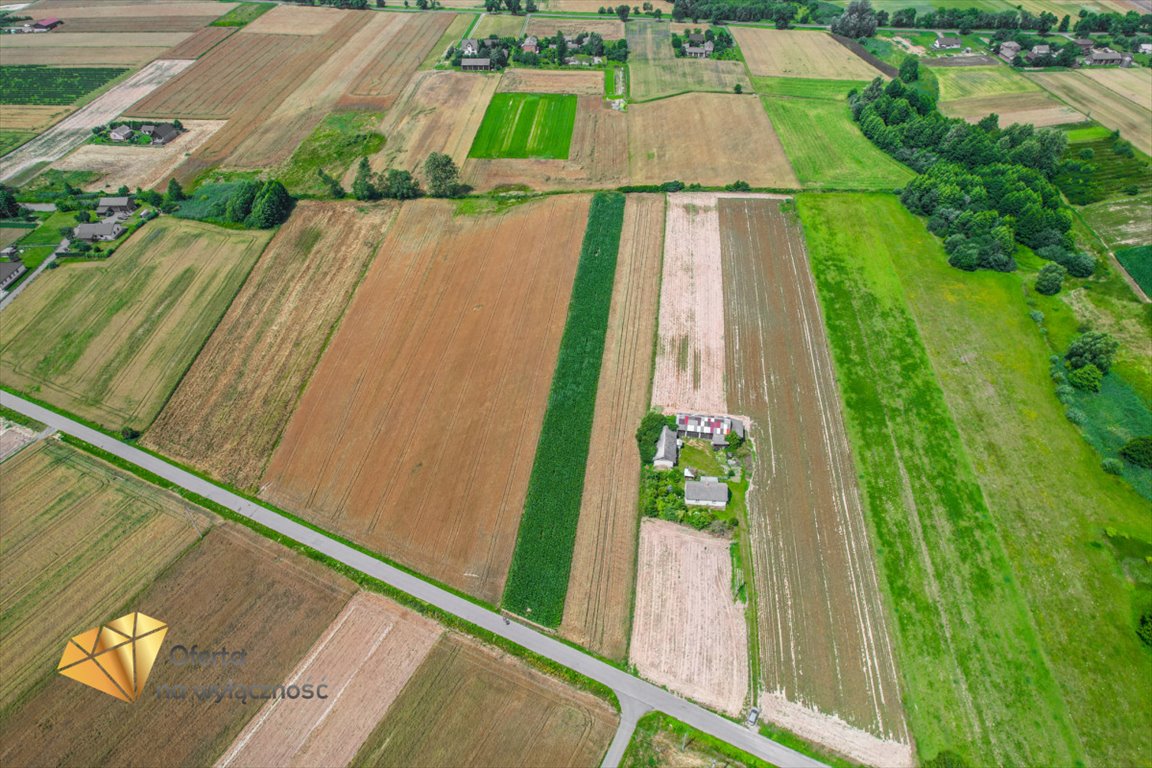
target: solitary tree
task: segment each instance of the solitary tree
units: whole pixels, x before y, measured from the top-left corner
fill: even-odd
[[[1093,365],[1103,373],[1107,373],[1110,368],[1113,356],[1119,347],[1118,342],[1106,333],[1090,331],[1077,337],[1070,346],[1065,356],[1069,366],[1074,370],[1089,365]]]
[[[1062,286],[1063,280],[1067,273],[1066,269],[1058,264],[1052,263],[1048,263],[1042,268],[1035,282],[1035,288],[1038,293],[1049,296],[1057,294],[1061,290]]]
[[[616,7],[615,11],[618,16],[622,22],[626,22],[628,19],[631,10],[629,6],[621,4]]]
[[[743,92],[742,84],[738,83],[734,85],[734,93],[739,94]]]
[[[851,38],[870,37],[874,35],[877,27],[877,21],[875,12],[871,6],[870,0],[851,0],[844,14],[836,18],[831,25],[831,31],[836,34]]]
[[[1070,21],[1070,15],[1064,15],[1059,24],[1058,31],[1062,33],[1067,32],[1069,27]]]
[[[1152,436],[1141,436],[1129,440],[1120,450],[1120,456],[1130,463],[1147,468],[1152,468]]]
[[[362,157],[359,164],[352,186],[352,194],[355,199],[365,201],[378,199],[380,195],[373,181],[371,168],[367,157]]]
[[[435,197],[453,197],[459,195],[459,172],[457,166],[449,155],[442,153],[431,153],[425,163],[424,172],[430,194]]]
[[[899,68],[899,78],[908,84],[919,79],[919,56],[911,55],[904,59]]]
[[[171,203],[185,200],[186,196],[180,184],[175,178],[171,178],[168,184],[165,197],[165,201]]]
[[[4,185],[0,185],[0,218],[16,218],[19,214],[20,210],[19,205],[16,200],[12,189]]]

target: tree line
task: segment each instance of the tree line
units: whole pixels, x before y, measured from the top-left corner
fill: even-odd
[[[368,201],[383,199],[407,200],[422,197],[425,193],[414,175],[408,170],[390,169],[377,173],[373,172],[366,156],[360,160],[351,188],[351,196],[357,200]],[[467,193],[468,187],[460,182],[458,168],[449,154],[433,152],[426,160],[423,169],[428,196],[447,198],[459,197]],[[317,170],[320,179],[328,186],[330,195],[336,198],[346,197],[347,193],[339,182],[321,169]]]

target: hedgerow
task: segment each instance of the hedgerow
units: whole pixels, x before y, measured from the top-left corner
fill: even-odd
[[[623,219],[624,196],[617,193],[598,193],[593,199],[543,425],[537,448],[515,550],[504,594],[504,607],[545,626],[558,626],[563,614],[581,501],[605,336],[607,328]]]

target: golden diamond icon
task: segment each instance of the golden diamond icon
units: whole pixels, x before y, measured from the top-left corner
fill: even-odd
[[[165,623],[141,613],[133,612],[97,628],[91,629],[72,638],[66,646],[58,667],[61,674],[126,702],[132,702],[141,694],[160,650],[168,628]]]

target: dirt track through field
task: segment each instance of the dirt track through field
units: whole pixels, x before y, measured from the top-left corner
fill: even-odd
[[[275,503],[448,584],[493,603],[499,598],[511,557],[568,304],[589,205],[588,196],[569,195],[519,205],[502,214],[455,215],[455,203],[440,201],[406,202],[286,428],[265,475],[262,495]]]
[[[892,649],[820,312],[798,222],[774,200],[720,199],[718,203],[726,295],[727,391],[730,408],[749,417],[756,450],[748,499],[749,531],[758,608],[759,644],[763,688],[769,693],[840,718],[853,727],[894,743],[889,758],[902,764],[911,758]]]
[[[135,103],[157,89],[191,65],[192,61],[178,60],[159,60],[151,63],[121,83],[112,88],[49,129],[0,160],[0,180],[6,180],[17,176],[39,164],[44,164],[58,159],[83,143],[91,136],[91,128],[110,122]]]
[[[658,307],[665,200],[663,195],[630,195],[627,199],[614,291],[602,364],[582,502],[561,634],[609,658],[621,660],[626,656],[635,568],[639,458],[633,433],[648,408],[653,344]]]
[[[664,520],[646,519],[641,523],[635,610],[630,659],[641,676],[724,713],[737,716],[745,704],[749,681],[747,625],[744,613],[745,605],[733,598],[730,541]]]
[[[217,762],[215,768],[229,768],[273,766],[299,768],[347,765],[434,646],[443,629],[438,624],[380,596],[362,592],[353,597],[286,680],[286,684],[323,681],[328,685],[326,702],[304,706],[281,699],[267,702]]]

